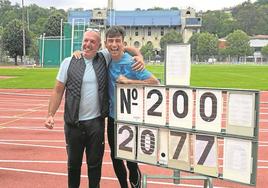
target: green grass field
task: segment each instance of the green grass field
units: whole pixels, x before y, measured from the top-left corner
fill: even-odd
[[[232,88],[247,89],[268,90],[268,65],[192,65],[191,70],[191,86],[202,87]],[[15,78],[0,79],[0,88],[52,88],[55,82],[55,78],[58,70],[57,68],[20,68],[0,68],[0,76],[12,76]],[[157,65],[148,65],[147,68],[152,72],[164,83],[164,67]]]

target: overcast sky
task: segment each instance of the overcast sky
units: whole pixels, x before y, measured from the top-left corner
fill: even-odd
[[[156,7],[168,8],[173,7],[177,7],[181,9],[191,7],[198,11],[217,10],[234,6],[246,1],[247,0],[114,0],[114,8],[117,10],[133,10],[137,8],[146,9]],[[24,0],[25,5],[33,4],[37,4],[39,6],[48,8],[52,6],[60,9],[79,8],[89,9],[98,8],[103,8],[107,7],[108,0]],[[10,0],[14,5],[17,1],[21,6],[22,0]],[[251,0],[251,2],[255,2],[257,0]]]

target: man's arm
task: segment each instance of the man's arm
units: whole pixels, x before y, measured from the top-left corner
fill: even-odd
[[[54,125],[54,116],[59,107],[64,93],[65,87],[65,86],[62,82],[58,81],[56,81],[56,83],[52,92],[52,94],[50,98],[48,109],[48,113],[47,118],[45,122],[45,127],[47,127],[49,129],[53,129]]]
[[[120,75],[117,80],[117,83],[126,84],[159,84],[159,83],[158,79],[154,76],[153,75],[147,79],[143,80],[135,80],[129,79],[126,77],[122,75]]]

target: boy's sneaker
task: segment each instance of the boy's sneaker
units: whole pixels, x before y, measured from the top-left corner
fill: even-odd
[[[131,186],[131,188],[141,188],[141,182],[142,176],[140,171],[138,167],[137,171],[138,175],[137,178],[137,182],[133,183],[134,182],[130,182]]]

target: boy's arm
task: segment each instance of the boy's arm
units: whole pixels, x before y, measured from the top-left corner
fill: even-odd
[[[159,84],[159,82],[157,78],[153,75],[147,79],[143,80],[135,80],[129,79],[126,77],[122,75],[120,75],[117,80],[117,83],[126,84]]]
[[[133,59],[135,63],[132,66],[132,70],[137,71],[139,71],[144,70],[145,66],[144,60],[142,55],[138,49],[134,47],[126,46],[124,49],[124,51],[129,53],[129,54],[133,56]],[[82,56],[82,52],[77,50],[78,51],[73,52],[73,54],[72,54],[76,59],[80,59]]]

